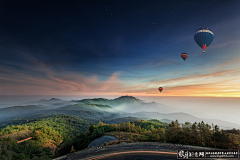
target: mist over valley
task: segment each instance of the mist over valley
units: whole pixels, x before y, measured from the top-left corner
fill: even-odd
[[[239,128],[240,126],[236,121],[229,121],[221,118],[217,119],[212,117],[204,118],[200,112],[194,111],[194,107],[192,107],[192,110],[182,108],[175,106],[170,106],[152,101],[153,102],[147,102],[141,99],[131,96],[122,96],[114,99],[100,98],[95,98],[76,100],[62,100],[58,98],[43,99],[35,101],[27,102],[22,103],[21,105],[3,108],[0,108],[0,123],[4,123],[19,119],[30,118],[44,117],[57,114],[65,114],[74,115],[83,118],[87,117],[90,118],[96,118],[100,120],[104,120],[109,123],[113,120],[119,118],[130,117],[142,119],[157,119],[167,123],[177,120],[181,123],[189,122],[193,123],[203,121],[210,124],[213,123],[218,125],[224,129],[235,128]],[[191,113],[195,113],[194,117]],[[196,117],[196,113],[199,113]]]

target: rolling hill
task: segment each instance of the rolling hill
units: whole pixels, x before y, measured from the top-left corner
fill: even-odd
[[[132,113],[122,114],[123,117],[129,116],[134,117],[145,119],[157,119],[168,123],[172,121],[178,120],[180,123],[191,122],[191,123],[204,121],[204,122],[209,124],[210,126],[213,122],[216,126],[216,124],[221,128],[223,129],[238,128],[240,127],[238,124],[233,123],[221,120],[213,119],[209,119],[196,117],[189,114],[180,112],[176,113],[171,113],[167,114],[156,112],[135,112],[137,113]]]

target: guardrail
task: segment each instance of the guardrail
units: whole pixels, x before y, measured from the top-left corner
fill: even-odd
[[[125,146],[142,145],[154,145],[171,146],[178,146],[172,143],[167,143],[151,142],[137,142],[135,143],[123,143],[111,145],[104,146],[104,148],[112,148],[121,146]],[[96,150],[96,147],[91,147],[93,148],[81,150],[76,152],[65,155],[54,159],[52,160],[61,160],[73,155],[79,154],[92,151]],[[183,145],[180,147],[187,147],[199,149],[204,149],[211,150],[215,149],[215,148],[205,147],[195,146],[187,145]],[[219,150],[221,149],[216,148]]]

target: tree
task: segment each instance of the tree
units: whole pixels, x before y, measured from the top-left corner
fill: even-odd
[[[151,125],[150,129],[153,134],[155,134],[155,132],[156,132],[154,127],[151,123]]]
[[[102,122],[100,120],[97,126],[103,126],[105,124]]]
[[[198,144],[199,143],[198,132],[197,127],[197,123],[195,123],[197,122],[193,123],[191,129],[192,129],[191,136],[192,138],[193,136],[193,144]]]
[[[156,141],[159,141],[160,139],[160,137],[158,133],[156,136]]]

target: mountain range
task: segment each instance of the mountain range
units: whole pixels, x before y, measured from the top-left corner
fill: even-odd
[[[209,123],[207,124],[212,125],[212,122],[215,126],[217,124],[220,128],[225,129],[229,129],[236,128],[240,127],[238,124],[225,121],[216,119],[209,119],[197,117],[186,113],[181,112],[175,113],[168,113],[168,114],[156,112],[135,112],[137,113],[132,113],[122,114],[121,116],[125,117],[129,116],[131,117],[135,117],[141,119],[157,119],[163,122],[170,123],[173,121],[177,120],[181,123],[189,122],[192,123],[197,122],[197,123],[202,121],[205,123]]]
[[[151,103],[146,103],[141,100],[131,96],[124,96],[114,99],[107,99],[101,98],[87,99],[67,101],[62,101],[64,100],[54,98],[47,100],[43,99],[38,101],[25,103],[21,106],[16,106],[4,108],[0,108],[0,120],[4,120],[9,119],[16,117],[36,117],[44,115],[66,114],[73,115],[83,118],[95,118],[111,123],[111,121],[118,121],[125,117],[133,117],[129,119],[157,119],[167,123],[171,123],[171,121],[178,120],[180,123],[191,122],[191,123],[204,121],[210,125],[213,123],[223,129],[238,128],[240,127],[240,125],[222,120],[214,119],[209,118],[209,119],[199,117],[193,116],[175,107],[171,107],[163,104],[153,102]],[[119,118],[119,120],[116,119]]]

